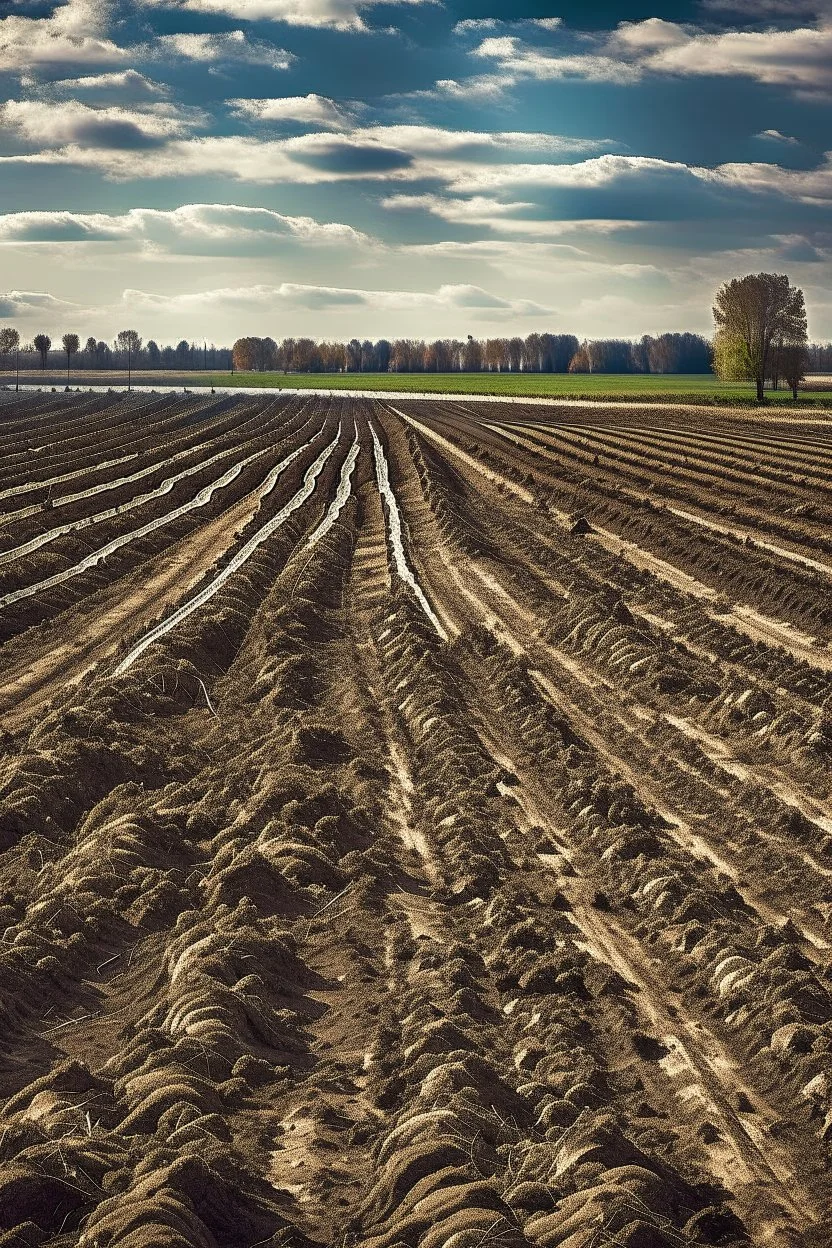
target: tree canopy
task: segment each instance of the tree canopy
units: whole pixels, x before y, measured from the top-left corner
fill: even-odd
[[[769,373],[773,351],[794,348],[805,349],[808,341],[806,312],[803,291],[792,286],[787,275],[760,273],[733,279],[723,284],[717,292],[713,309],[716,330],[714,342],[715,365],[720,376],[728,380],[747,377],[755,381],[758,401],[762,401],[765,380]]]

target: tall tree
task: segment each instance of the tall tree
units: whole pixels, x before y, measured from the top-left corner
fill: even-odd
[[[20,341],[19,331],[13,327],[4,327],[0,329],[0,359],[10,357],[15,354],[19,347]]]
[[[51,339],[47,334],[39,334],[34,337],[33,343],[36,351],[40,354],[41,360],[41,366],[44,370],[47,365],[48,354],[52,344]]]
[[[80,340],[78,335],[74,333],[65,333],[62,337],[62,341],[67,359],[67,381],[69,381],[71,357],[80,350]]]
[[[798,399],[798,387],[805,377],[808,360],[808,350],[805,344],[789,344],[781,347],[781,367],[782,375],[792,391],[794,399]]]
[[[88,367],[95,365],[97,352],[97,343],[94,336],[89,336],[84,347],[84,353]]]
[[[762,402],[770,355],[774,344],[779,341],[786,347],[807,345],[807,321],[803,291],[791,285],[787,275],[760,273],[733,279],[720,287],[716,294],[713,312],[716,326],[715,345],[715,362],[730,360],[732,369],[741,366],[746,376],[755,381],[758,401]]]
[[[134,329],[120,330],[116,337],[116,348],[127,355],[128,379],[128,391],[131,386],[131,373],[133,362],[141,349],[142,339]]]

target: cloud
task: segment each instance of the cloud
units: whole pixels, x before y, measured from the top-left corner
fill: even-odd
[[[146,106],[142,109],[115,107],[94,108],[73,99],[59,104],[40,100],[10,101],[0,105],[0,125],[27,143],[60,145],[89,144],[106,149],[137,149],[160,144],[183,135],[204,122],[202,114],[192,110],[187,111],[164,104]]]
[[[754,193],[768,193],[781,195],[806,204],[825,205],[832,203],[832,153],[827,153],[823,162],[814,169],[800,170],[786,169],[779,165],[759,162],[746,164],[732,163],[723,164],[712,170],[701,169],[694,171],[698,177],[730,187],[741,189]]]
[[[424,194],[396,194],[385,197],[381,202],[383,207],[395,211],[423,211],[455,225],[488,229],[492,232],[511,236],[512,240],[521,235],[549,239],[573,233],[577,229],[593,235],[606,235],[640,227],[642,222],[634,220],[581,217],[580,221],[544,219],[521,215],[534,212],[538,206],[532,201],[503,201],[488,195],[457,197],[428,193]],[[483,245],[490,246],[487,240]]]
[[[781,16],[787,18],[807,17],[811,18],[818,17],[829,11],[829,0],[699,0],[705,10],[717,12],[727,12],[738,15],[745,15],[756,18]]]
[[[514,83],[514,79],[508,75],[494,74],[484,74],[467,77],[461,81],[454,79],[445,79],[437,80],[432,88],[396,94],[387,98],[398,101],[409,99],[427,99],[463,101],[468,100],[493,100],[501,96]]]
[[[222,204],[187,204],[173,210],[134,208],[120,214],[71,212],[58,210],[17,212],[0,216],[0,244],[89,243],[110,243],[172,253],[237,255],[252,250],[271,254],[276,246],[287,243],[303,247],[347,248],[354,252],[357,248],[380,247],[376,240],[346,224],[320,222],[308,216],[289,216],[264,208]]]
[[[124,70],[66,79],[56,80],[50,83],[50,88],[76,92],[95,91],[114,91],[120,94],[159,96],[168,95],[169,89],[166,85],[154,81],[134,69]]]
[[[388,312],[408,312],[424,310],[455,310],[474,311],[487,318],[497,314],[528,316],[546,315],[550,310],[531,301],[501,298],[475,285],[446,283],[433,292],[390,290],[371,290],[284,282],[277,286],[260,285],[232,288],[227,287],[172,296],[155,294],[136,290],[125,290],[123,299],[139,313],[146,311],[192,311],[212,308],[255,309],[272,312],[291,308],[315,311],[363,308]]]
[[[7,318],[25,318],[41,314],[49,315],[53,314],[57,315],[76,311],[79,305],[53,296],[47,293],[12,290],[5,293],[0,293],[0,316]]]
[[[640,65],[599,52],[595,53],[576,52],[571,54],[552,50],[528,43],[515,36],[499,36],[485,39],[473,53],[477,57],[496,61],[507,81],[513,82],[520,78],[530,78],[544,81],[575,78],[590,81],[616,82],[626,84],[637,82],[643,76]]]
[[[607,81],[626,85],[639,82],[645,75],[747,77],[764,84],[792,89],[803,96],[828,95],[831,91],[829,66],[832,61],[832,22],[790,29],[712,32],[658,18],[636,22],[622,22],[614,31],[567,37],[567,31],[557,47],[543,46],[510,34],[486,38],[471,53],[478,58],[494,61],[503,75],[513,79],[557,80],[574,78],[589,81]]]
[[[104,65],[117,64],[126,60],[129,53],[107,37],[108,6],[101,0],[70,0],[54,9],[50,17],[32,18],[10,13],[0,20],[0,71],[27,71],[33,69],[48,69],[69,65]]]
[[[281,123],[292,122],[338,130],[351,129],[355,124],[356,109],[354,105],[346,106],[318,94],[309,94],[305,96],[256,99],[239,98],[227,101],[235,116],[255,121]]]
[[[229,17],[251,21],[265,20],[285,23],[291,26],[318,28],[329,28],[342,31],[365,31],[369,29],[362,15],[379,4],[392,5],[415,5],[440,2],[437,0],[140,0],[146,7],[157,6],[207,14],[221,14]]]
[[[468,34],[473,33],[477,34],[487,31],[497,29],[502,23],[500,19],[494,18],[481,18],[477,19],[466,19],[458,21],[453,28],[453,33],[458,34]]]
[[[759,139],[777,142],[783,144],[801,146],[800,142],[797,138],[786,135],[775,129],[766,129],[753,136]]]
[[[167,58],[181,58],[201,63],[233,62],[257,65],[288,71],[296,59],[293,54],[268,42],[249,39],[241,29],[222,33],[177,33],[157,37],[148,49],[150,54]]]
[[[465,179],[465,169],[476,167],[487,181],[488,162],[521,153],[528,156],[564,156],[605,148],[611,141],[576,139],[540,133],[455,131],[438,127],[410,125],[380,126],[358,127],[346,133],[320,132],[267,140],[246,136],[216,136],[171,140],[152,151],[119,153],[112,144],[95,146],[74,141],[36,153],[0,157],[0,165],[20,163],[91,167],[116,180],[178,176],[223,176],[254,183],[274,183],[314,184],[352,179],[373,181],[435,179],[451,183]]]

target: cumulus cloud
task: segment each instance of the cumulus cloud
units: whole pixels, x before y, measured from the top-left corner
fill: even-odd
[[[52,70],[65,65],[111,65],[126,61],[128,53],[107,37],[108,7],[105,0],[69,0],[60,5],[48,17],[34,18],[8,12],[0,21],[0,71],[26,71],[34,69]]]
[[[483,39],[472,55],[493,61],[507,80],[529,79],[550,80],[569,78],[632,84],[648,75],[747,77],[764,84],[789,88],[803,95],[831,93],[829,66],[832,61],[832,23],[821,21],[816,25],[787,29],[707,31],[656,17],[641,21],[620,23],[615,31],[561,39],[556,46],[540,45],[514,35],[500,35]]]
[[[229,17],[251,21],[265,20],[285,23],[292,26],[319,28],[330,28],[343,31],[366,31],[368,27],[363,15],[379,4],[396,5],[416,5],[440,2],[438,0],[139,0],[146,6],[157,6],[207,14],[221,14]]]
[[[148,105],[141,109],[117,107],[94,108],[73,99],[59,104],[40,100],[10,100],[0,105],[0,127],[10,131],[25,142],[36,144],[72,145],[89,144],[106,149],[136,149],[158,145],[187,133],[205,122],[202,114],[195,110],[183,110],[164,104]]]
[[[255,99],[238,98],[227,101],[236,116],[254,121],[280,123],[292,122],[338,130],[349,129],[355,125],[356,106],[339,104],[329,98],[313,93],[305,96]]]
[[[119,214],[43,210],[11,213],[0,216],[0,244],[89,243],[118,243],[121,247],[131,244],[139,248],[193,254],[238,254],[242,251],[272,249],[284,242],[301,246],[359,248],[381,245],[365,234],[343,223],[322,223],[308,216],[289,216],[264,208],[222,204],[187,204],[173,210],[134,208]]]

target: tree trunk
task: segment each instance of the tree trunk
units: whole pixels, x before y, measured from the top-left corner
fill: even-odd
[[[759,374],[756,379],[757,397],[758,402],[764,402],[763,379]]]
[[[798,397],[798,383],[796,382],[792,386],[793,397],[796,401]]]

